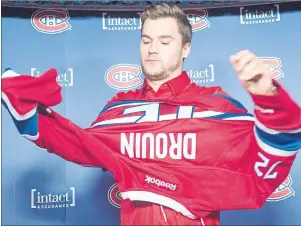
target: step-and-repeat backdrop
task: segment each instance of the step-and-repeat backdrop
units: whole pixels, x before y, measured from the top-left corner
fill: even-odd
[[[139,57],[140,25],[140,11],[86,10],[67,9],[61,8],[55,9],[41,4],[39,8],[9,7],[2,8],[2,72],[9,67],[20,73],[38,76],[53,66],[59,71],[58,81],[63,88],[63,102],[54,108],[60,113],[82,127],[89,127],[107,101],[118,92],[140,87],[143,81]],[[41,150],[19,135],[7,111],[2,109],[2,224],[8,225],[119,225],[120,199],[112,174],[97,168],[87,168],[65,161],[59,157]],[[192,51],[184,66],[192,80],[202,86],[220,86],[252,111],[252,103],[249,96],[240,85],[229,61],[229,55],[243,49],[248,49],[252,51],[268,64],[276,79],[287,88],[293,98],[301,105],[301,1],[292,3],[269,4],[254,6],[236,6],[220,8],[207,8],[195,6],[193,10],[186,11],[193,28]],[[220,221],[224,225],[301,225],[301,157],[298,156],[289,176],[272,195],[261,210],[242,210],[222,212]]]

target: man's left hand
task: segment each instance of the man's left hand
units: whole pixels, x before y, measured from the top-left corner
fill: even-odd
[[[247,50],[243,50],[230,57],[230,60],[244,88],[249,92],[256,95],[273,95],[276,93],[276,89],[273,85],[272,75],[266,64],[261,60],[253,53]]]

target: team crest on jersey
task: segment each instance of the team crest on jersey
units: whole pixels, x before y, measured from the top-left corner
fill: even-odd
[[[291,176],[289,175],[285,180],[270,196],[267,200],[268,201],[281,201],[286,199],[290,197],[295,195],[295,191],[293,190],[292,185],[293,182]],[[108,191],[108,199],[111,204],[112,205],[117,208],[120,208],[121,202],[121,197],[120,193],[116,184],[113,184]]]
[[[282,77],[284,77],[284,74],[282,70],[281,71],[282,64],[281,59],[276,57],[259,57],[259,59],[263,60],[265,64],[267,64],[269,69],[272,73],[272,78],[276,80]]]
[[[198,9],[194,10],[186,10],[185,13],[186,13],[189,20],[192,26],[192,30],[193,32],[200,31],[208,27],[210,27],[210,23],[207,18],[208,18],[208,11],[205,9]]]
[[[121,202],[121,197],[120,193],[116,184],[113,184],[110,188],[108,192],[108,199],[109,201],[114,207],[119,208],[120,208]]]
[[[126,64],[118,64],[111,66],[105,73],[105,80],[108,85],[112,88],[116,89],[117,90],[129,90],[135,88],[136,88],[141,85],[143,81],[140,76],[141,76],[141,69],[138,65]]]
[[[31,21],[33,27],[38,31],[47,34],[55,34],[63,32],[71,29],[71,26],[68,21],[70,18],[69,14],[67,10],[51,9],[40,9],[35,12],[32,16]]]
[[[288,198],[292,196],[294,196],[295,192],[291,186],[293,182],[291,176],[289,175],[285,180],[270,196],[267,200],[268,201],[280,201]]]

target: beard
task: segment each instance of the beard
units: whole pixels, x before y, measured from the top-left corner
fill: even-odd
[[[164,67],[164,64],[161,62],[142,62],[142,71],[145,77],[150,80],[153,81],[158,81],[166,78],[181,66],[179,61],[174,63],[171,65],[167,65],[167,67]]]

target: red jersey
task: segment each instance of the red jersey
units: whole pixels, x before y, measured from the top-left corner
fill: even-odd
[[[61,103],[60,88],[56,82],[57,71],[53,69],[38,78],[17,74],[8,70],[2,76],[2,101],[9,111],[21,135],[32,141],[39,147],[56,154],[68,161],[83,165],[105,168],[112,172],[122,196],[121,217],[121,224],[145,223],[144,213],[148,214],[146,218],[152,218],[156,211],[144,212],[147,208],[168,208],[162,211],[166,223],[190,224],[181,219],[199,219],[202,224],[219,224],[218,210],[251,209],[260,208],[271,194],[286,179],[298,151],[301,147],[301,110],[278,82],[274,82],[279,92],[273,96],[265,96],[251,95],[255,105],[255,115],[248,113],[244,106],[222,91],[220,87],[203,88],[191,82],[186,72],[162,85],[156,93],[145,82],[142,89],[118,94],[106,105],[90,128],[82,129],[48,107]],[[140,206],[133,203],[134,201],[144,201]],[[162,221],[153,219],[152,224],[158,224]],[[225,187],[232,188],[225,192]],[[151,207],[146,203],[153,203]]]

